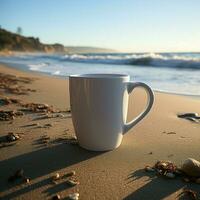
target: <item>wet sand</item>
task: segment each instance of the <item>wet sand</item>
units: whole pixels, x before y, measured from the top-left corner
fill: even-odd
[[[95,152],[90,152],[81,148],[77,145],[70,144],[69,139],[75,136],[70,113],[66,112],[69,108],[69,103],[68,80],[39,74],[34,72],[26,72],[17,70],[4,65],[0,65],[0,73],[22,77],[31,78],[30,82],[26,83],[19,81],[17,84],[25,89],[29,89],[26,94],[14,94],[6,90],[0,89],[0,97],[11,97],[19,99],[24,103],[44,103],[52,106],[56,110],[60,110],[62,115],[43,119],[39,118],[41,113],[27,112],[22,116],[17,117],[13,120],[7,121],[0,121],[0,142],[9,132],[18,133],[21,139],[8,146],[1,145],[0,152],[0,197],[3,199],[51,199],[53,195],[60,194],[63,199],[67,199],[67,195],[74,192],[79,192],[81,199],[132,199],[136,200],[147,199],[177,199],[184,187],[195,189],[196,191],[200,192],[199,185],[191,183],[186,183],[178,179],[169,180],[144,171],[145,165],[152,165],[158,160],[170,160],[179,165],[187,158],[190,157],[200,160],[200,124],[176,117],[178,113],[189,112],[195,112],[200,113],[200,100],[183,96],[155,92],[155,103],[153,108],[149,115],[141,122],[128,132],[124,137],[122,145],[117,149],[113,151],[99,153]],[[145,104],[146,95],[139,89],[130,95],[128,120],[135,116],[141,111]],[[52,175],[58,172],[61,176],[73,170],[77,173],[74,178],[80,182],[78,186],[70,187],[65,183],[68,178],[60,179],[55,185],[51,180]],[[16,170],[23,168],[25,176],[30,177],[30,183],[25,183],[21,180],[10,182],[7,181],[9,176],[13,174]],[[0,110],[13,110],[22,109],[21,105],[12,103],[8,105],[1,105]],[[47,142],[43,142],[43,137],[50,137]],[[52,124],[48,127],[44,127],[46,124]],[[55,113],[50,113],[51,117]],[[38,125],[29,126],[36,123]]]

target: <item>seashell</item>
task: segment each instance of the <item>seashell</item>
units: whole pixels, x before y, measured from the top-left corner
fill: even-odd
[[[56,173],[52,178],[54,181],[59,179],[60,178],[60,174],[58,173]]]
[[[79,193],[74,193],[69,195],[68,194],[68,199],[73,200],[78,200],[79,198]]]
[[[57,194],[51,198],[53,199],[51,200],[60,200],[61,198],[59,194]]]
[[[168,178],[172,178],[171,179],[175,178],[175,174],[169,172],[164,175]]]
[[[189,158],[184,161],[182,167],[181,165],[181,170],[186,174],[190,176],[199,177],[200,177],[200,162],[192,158]]]
[[[66,183],[71,186],[75,186],[79,184],[79,182],[71,180],[67,180]]]
[[[150,172],[155,172],[155,169],[149,166],[146,166],[145,169],[145,171]]]

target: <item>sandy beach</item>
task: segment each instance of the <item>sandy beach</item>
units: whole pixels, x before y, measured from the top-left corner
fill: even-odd
[[[60,194],[63,200],[71,193],[76,192],[80,193],[80,199],[87,200],[93,199],[97,200],[128,199],[140,200],[177,199],[184,187],[200,192],[200,189],[198,184],[184,182],[180,179],[169,180],[144,171],[145,165],[152,165],[158,160],[170,160],[179,166],[186,158],[190,157],[200,160],[200,124],[176,117],[178,113],[191,112],[195,112],[200,113],[200,100],[189,97],[155,92],[155,103],[153,108],[149,115],[140,123],[133,128],[124,136],[122,144],[119,148],[113,151],[99,153],[97,152],[90,152],[68,142],[75,135],[71,118],[71,114],[67,112],[69,108],[69,101],[68,80],[46,75],[42,75],[35,72],[31,72],[21,71],[4,65],[0,65],[0,73],[23,77],[30,78],[29,83],[19,82],[18,84],[30,89],[27,93],[22,95],[10,93],[0,89],[0,97],[13,97],[19,99],[24,103],[44,103],[52,106],[60,111],[62,115],[43,119],[38,113],[27,112],[22,116],[17,117],[13,120],[5,121],[0,121],[0,139],[4,138],[9,132],[20,134],[21,139],[16,141],[13,145],[2,145],[0,149],[0,199],[51,199],[56,194]],[[145,104],[146,97],[143,91],[138,89],[130,95],[128,121],[140,113]],[[76,173],[73,178],[81,183],[73,187],[69,187],[66,183],[66,179],[59,180],[56,185],[51,182],[51,177],[56,173],[63,175],[74,170]],[[8,182],[8,178],[18,169],[23,169],[26,176],[30,178],[30,183],[24,183],[19,180],[15,182]],[[1,105],[0,110],[16,110],[21,107],[17,104]],[[49,137],[47,142],[41,142],[43,137]],[[46,123],[51,125],[45,127]]]

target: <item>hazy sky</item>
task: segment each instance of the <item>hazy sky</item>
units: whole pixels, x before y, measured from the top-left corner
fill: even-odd
[[[123,51],[141,52],[146,51],[200,51],[200,0],[0,0],[0,24],[2,27],[15,32],[18,25],[22,27],[24,36],[32,36],[39,37],[42,42],[47,43],[53,43],[57,42],[66,45],[96,46],[101,47],[111,48]]]

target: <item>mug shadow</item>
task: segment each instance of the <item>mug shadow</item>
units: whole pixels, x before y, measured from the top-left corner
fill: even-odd
[[[143,177],[147,177],[146,184],[143,186],[139,188],[124,198],[124,200],[150,200],[148,199],[155,200],[159,200],[164,199],[169,196],[181,189],[185,188],[187,189],[191,189],[197,191],[199,194],[200,190],[198,184],[191,183],[187,183],[183,182],[180,178],[174,179],[166,179],[162,177],[158,176],[157,176],[153,173],[149,172],[145,172],[144,169],[139,169],[130,174],[129,178],[128,176],[129,183],[136,181]],[[176,198],[179,199],[184,200],[188,199],[188,197],[183,195],[177,194],[176,193]]]
[[[102,154],[106,152],[96,152],[88,151],[82,148],[77,145],[65,144],[59,144],[54,146],[47,148],[40,149],[35,151],[14,157],[6,160],[0,161],[0,183],[1,193],[6,191],[14,187],[18,184],[18,181],[12,182],[8,182],[8,178],[18,169],[24,169],[24,175],[30,178],[34,183],[34,179],[47,175],[55,171],[63,169],[72,165],[92,158]],[[23,187],[18,190],[11,193],[7,194],[2,197],[4,199],[10,199],[15,198],[30,191],[38,188],[50,183],[52,181],[48,178],[32,184],[32,183]],[[62,189],[62,185],[55,186],[56,191]],[[46,191],[53,194],[54,190],[50,191]]]

